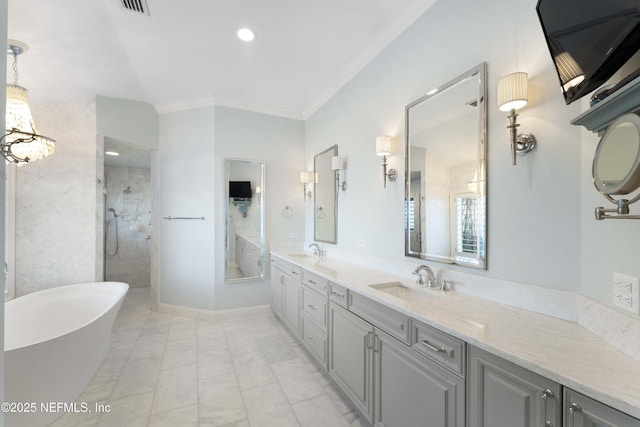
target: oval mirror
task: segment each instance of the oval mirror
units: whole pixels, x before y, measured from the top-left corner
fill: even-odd
[[[626,114],[621,116],[610,125],[598,144],[594,158],[592,172],[594,184],[597,190],[605,195],[622,195],[631,193],[640,187],[640,116],[633,114]]]

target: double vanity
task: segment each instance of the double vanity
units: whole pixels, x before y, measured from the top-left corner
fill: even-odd
[[[640,363],[619,351],[578,324],[455,291],[447,291],[415,285],[407,277],[332,258],[328,259],[307,254],[271,251],[272,310],[303,343],[306,349],[368,422],[377,426],[470,426],[640,426]]]

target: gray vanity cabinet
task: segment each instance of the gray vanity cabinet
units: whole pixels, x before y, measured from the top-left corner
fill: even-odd
[[[562,426],[561,393],[561,385],[492,354],[472,346],[468,346],[468,391],[467,398],[468,420],[468,427],[518,427],[541,426],[558,427]]]
[[[271,301],[273,310],[298,337],[302,337],[302,325],[301,314],[302,294],[301,275],[300,268],[294,265],[278,259],[272,262],[271,283]]]
[[[565,387],[564,392],[564,427],[571,427],[640,427],[640,420],[631,417],[610,407]]]
[[[374,367],[375,425],[381,427],[414,426],[465,427],[465,383],[464,379],[450,372],[382,331],[376,330],[374,350]]]
[[[372,350],[374,328],[371,324],[331,301],[329,307],[329,346],[328,369],[330,376],[369,423],[373,423],[373,384],[372,380],[373,368],[373,357]]]

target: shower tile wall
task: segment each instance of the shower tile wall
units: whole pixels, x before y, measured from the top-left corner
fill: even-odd
[[[150,264],[151,240],[147,238],[151,235],[151,181],[149,168],[140,168],[113,166],[105,166],[106,182],[107,186],[105,219],[112,222],[106,228],[106,281],[119,281],[127,283],[132,287],[145,287],[150,286]],[[116,255],[116,229],[113,214],[107,210],[112,207],[117,214],[118,250]]]

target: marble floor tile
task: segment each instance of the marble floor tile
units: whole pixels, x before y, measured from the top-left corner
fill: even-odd
[[[335,427],[349,427],[350,423],[347,422],[342,415],[326,395],[320,395],[320,396],[294,404],[293,409],[302,427],[324,427],[328,426]]]
[[[173,426],[260,427],[316,426],[322,419],[325,427],[343,426],[362,427],[366,426],[328,378],[289,330],[276,317],[262,314],[257,316],[216,321],[197,320],[150,311],[149,290],[130,289],[114,325],[111,350],[98,372],[78,400],[93,405],[97,403],[109,408],[110,412],[83,414],[64,414],[52,427],[140,426],[153,427]]]
[[[270,366],[262,352],[258,351],[247,353],[243,353],[232,358],[233,362],[241,391],[270,384],[276,381]]]
[[[248,418],[251,426],[270,427],[298,427],[300,426],[291,406],[288,402],[279,384],[276,383],[243,391],[244,400],[246,405]]]
[[[198,381],[199,405],[199,422],[202,424],[207,424],[219,426],[246,419],[247,415],[245,409],[243,398],[234,372],[226,375],[219,376],[204,380]]]
[[[271,366],[276,378],[289,402],[292,404],[325,394],[322,388],[305,367],[300,359],[294,359],[273,364]]]

